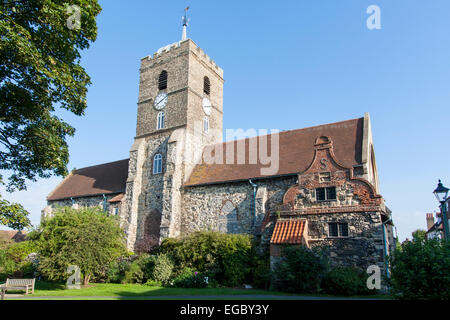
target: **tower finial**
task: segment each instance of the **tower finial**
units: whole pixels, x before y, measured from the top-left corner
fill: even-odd
[[[186,40],[187,39],[186,30],[188,25],[189,19],[187,17],[187,11],[189,10],[189,6],[187,6],[184,10],[184,16],[182,18],[183,31],[182,34],[182,41]]]

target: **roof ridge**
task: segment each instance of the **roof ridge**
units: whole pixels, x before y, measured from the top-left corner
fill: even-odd
[[[129,161],[129,158],[124,159],[120,160],[119,160],[103,163],[95,165],[93,165],[85,167],[79,168],[73,171],[75,172],[79,171],[79,170],[91,168],[100,166],[105,165],[106,165],[119,162],[127,160]]]
[[[319,125],[303,128],[293,129],[289,130],[279,131],[279,134],[291,132],[296,132],[306,130],[310,130],[310,129],[333,125],[340,124],[347,122],[355,121],[359,120],[364,119],[364,117],[361,117],[357,118],[351,119],[335,122]],[[206,145],[203,150],[204,152],[205,148],[222,144],[223,145],[230,143],[246,140],[259,137],[270,136],[272,135],[272,133],[268,134],[253,136],[255,137],[248,137],[241,139],[225,141],[213,144],[207,145]]]

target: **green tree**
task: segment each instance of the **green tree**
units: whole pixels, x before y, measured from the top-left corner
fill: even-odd
[[[28,217],[29,213],[24,209],[22,205],[15,203],[11,203],[4,199],[2,199],[0,194],[0,225],[4,225],[8,227],[13,229],[20,230],[31,227],[31,223]]]
[[[435,299],[450,300],[450,242],[445,240],[431,239],[425,241],[419,238],[412,241],[406,241],[402,243],[401,248],[397,248],[390,257],[391,271],[391,285],[393,294],[399,298],[415,300],[420,299]]]
[[[68,276],[66,272],[68,265],[78,265],[84,277],[84,284],[87,285],[93,276],[105,274],[107,268],[113,261],[126,252],[124,232],[120,227],[117,217],[111,217],[99,208],[85,208],[78,210],[68,207],[62,207],[55,212],[54,216],[43,220],[34,237],[39,242],[38,249],[40,260],[39,271],[50,280],[65,280]]]
[[[96,16],[102,11],[96,0],[30,0],[24,1],[2,0],[0,4],[0,163],[0,171],[8,172],[8,191],[26,188],[25,183],[26,179],[35,181],[37,176],[45,178],[54,174],[62,176],[67,174],[67,167],[69,153],[66,138],[74,135],[75,129],[55,115],[55,107],[67,110],[78,116],[83,115],[86,107],[86,97],[87,87],[90,83],[90,78],[80,64],[81,51],[88,48],[97,36]],[[73,23],[76,13],[75,7],[80,9],[80,27]]]
[[[418,229],[412,232],[413,241],[425,241],[426,235],[426,231],[424,230]]]

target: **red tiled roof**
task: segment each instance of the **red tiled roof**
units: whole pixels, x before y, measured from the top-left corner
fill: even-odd
[[[334,153],[340,163],[346,167],[350,167],[362,164],[362,150],[363,128],[364,118],[356,119],[295,130],[285,131],[279,133],[279,168],[278,173],[272,176],[276,176],[294,174],[306,170],[313,160],[315,139],[321,136],[326,136],[330,137],[333,143]],[[261,178],[268,177],[261,174],[260,168],[269,167],[260,163],[254,164],[249,164],[249,141],[258,137],[244,139],[246,164],[237,164],[237,140],[223,143],[222,147],[225,153],[227,146],[233,144],[235,156],[234,164],[209,164],[203,163],[196,165],[192,173],[185,186],[189,186],[224,182],[245,180],[253,178]],[[271,139],[267,138],[267,154],[270,154],[270,149]],[[204,153],[209,152],[213,146],[209,146],[204,149]]]
[[[116,202],[120,202],[123,198],[125,194],[123,193],[121,193],[115,196],[107,202],[113,203]]]
[[[75,197],[89,196],[101,194],[106,194],[121,193],[125,192],[127,176],[128,176],[128,159],[118,161],[92,166],[76,170],[67,176],[62,182],[46,199],[50,201],[70,198]]]
[[[291,219],[289,220],[279,220],[277,221],[271,238],[270,243],[275,244],[302,244],[303,233],[305,228],[305,224],[306,224],[305,220],[295,219]]]

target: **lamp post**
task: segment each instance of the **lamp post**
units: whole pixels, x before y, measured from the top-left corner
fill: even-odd
[[[441,207],[441,216],[443,220],[444,237],[446,240],[450,240],[449,228],[448,227],[447,208],[446,201],[448,200],[447,196],[449,189],[443,186],[441,182],[441,180],[439,180],[437,188],[433,192],[440,203],[441,204],[440,209]]]

